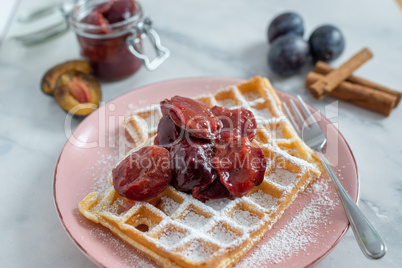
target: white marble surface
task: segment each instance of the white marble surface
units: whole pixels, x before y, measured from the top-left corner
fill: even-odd
[[[335,100],[330,98],[320,102],[314,101],[304,87],[305,74],[313,67],[308,67],[299,74],[285,79],[272,74],[266,64],[267,45],[266,38],[266,26],[275,14],[287,10],[295,10],[304,16],[307,36],[318,25],[326,23],[336,24],[343,31],[346,38],[346,48],[341,57],[331,64],[337,66],[362,47],[369,46],[376,56],[356,73],[402,91],[402,12],[393,0],[363,0],[299,1],[295,0],[247,1],[214,1],[210,0],[196,1],[175,0],[165,1],[147,0],[142,3],[146,13],[152,17],[164,43],[171,51],[171,58],[153,73],[143,69],[131,77],[121,81],[103,84],[104,102],[143,85],[169,79],[198,76],[215,76],[245,78],[257,75],[267,76],[278,89],[295,94],[300,94],[315,107],[321,109]],[[58,38],[40,45],[25,47],[8,39],[2,44],[0,55],[0,164],[2,186],[0,190],[0,267],[96,267],[74,244],[61,225],[54,205],[52,188],[54,168],[60,151],[66,140],[64,129],[65,114],[52,99],[41,93],[39,86],[41,77],[48,68],[63,61],[79,57],[78,46],[74,35],[70,32]],[[350,229],[338,246],[316,267],[402,267],[401,207],[402,201],[402,108],[398,107],[388,118],[339,101],[339,114],[330,120],[337,123],[355,155],[361,177],[361,198],[359,206],[383,236],[388,246],[388,254],[378,262],[366,259],[360,250]],[[17,12],[31,7],[53,2],[49,0],[33,1],[22,0]]]

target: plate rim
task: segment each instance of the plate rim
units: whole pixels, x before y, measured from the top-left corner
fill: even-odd
[[[103,103],[96,111],[85,117],[71,133],[70,136],[77,134],[83,126],[88,121],[98,113],[99,109],[106,105],[135,92],[139,92],[145,90],[150,87],[156,87],[163,84],[172,83],[179,83],[184,81],[197,80],[216,80],[229,82],[233,84],[246,81],[247,79],[229,77],[209,76],[196,76],[192,77],[176,78],[149,83],[130,90]],[[106,267],[92,256],[91,256],[72,234],[65,223],[57,201],[57,193],[56,189],[58,169],[62,157],[66,147],[69,143],[69,137],[68,137],[59,154],[55,167],[53,179],[53,202],[57,212],[59,220],[69,237],[81,252],[95,264],[101,267]],[[335,127],[330,120],[323,115],[320,110],[307,103],[308,108],[319,112],[322,117],[329,122],[335,129],[341,140],[343,140],[346,145],[355,166],[357,178],[356,196],[356,200],[351,199],[357,204],[359,204],[360,196],[360,175],[356,159],[351,149],[349,144],[338,128]],[[333,244],[318,258],[312,261],[304,267],[311,267],[317,264],[325,258],[340,242],[350,228],[350,224],[349,221],[347,225]],[[289,98],[296,97],[291,94],[276,88],[274,88],[276,92],[279,92]],[[285,101],[279,95],[279,98],[282,102]]]

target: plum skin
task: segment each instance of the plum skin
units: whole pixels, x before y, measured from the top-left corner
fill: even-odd
[[[308,60],[310,56],[310,49],[308,44],[301,36],[294,34],[287,34],[276,39],[272,44],[268,54],[268,63],[271,68],[274,72],[285,76],[293,74],[297,72]]]
[[[132,153],[120,162],[112,171],[113,185],[116,191],[122,196],[135,201],[145,201],[159,194],[168,186],[172,179],[171,175],[170,154],[168,150],[164,148],[153,145],[151,146],[144,147]]]
[[[267,30],[268,40],[270,44],[278,37],[289,33],[293,33],[298,35],[303,36],[304,32],[304,26],[302,17],[298,14],[293,12],[286,12],[275,17],[269,25]]]
[[[212,113],[209,106],[199,101],[189,98],[178,96],[173,96],[169,102],[169,113],[170,117],[175,124],[182,129],[188,132],[192,136],[198,138],[204,139],[211,140],[215,139],[218,135],[220,131],[221,127],[221,123],[219,119]]]
[[[330,25],[323,25],[314,30],[309,39],[309,43],[312,56],[313,56],[314,60],[319,60],[328,62],[337,58],[341,55],[344,49],[345,45],[345,41],[342,33],[337,27]]]
[[[243,108],[234,109],[230,109],[223,107],[219,106],[215,106],[210,109],[219,119],[222,125],[220,135],[221,139],[248,137],[251,142],[254,138],[256,133],[257,125],[255,118],[252,112],[248,110]]]
[[[213,155],[213,144],[209,141],[188,136],[184,136],[179,141],[174,144],[170,151],[172,164],[172,185],[177,189],[185,192],[190,191],[196,187],[203,187],[213,182],[217,175],[211,162]]]

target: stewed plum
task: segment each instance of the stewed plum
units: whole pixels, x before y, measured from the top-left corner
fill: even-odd
[[[95,34],[106,34],[110,32],[110,30],[108,27],[109,23],[108,21],[101,12],[95,9],[96,10],[94,10],[82,20],[82,22],[88,24],[98,26],[101,28],[97,29],[92,29],[91,28],[90,33]]]
[[[111,6],[114,2],[114,0],[109,0],[109,1],[102,3],[96,6],[95,6],[94,10],[99,11],[101,14],[106,15],[109,10]]]
[[[328,61],[334,60],[340,56],[344,49],[345,43],[343,35],[341,31],[337,27],[330,25],[324,25],[317,28],[311,35],[309,39],[309,43],[312,55],[315,60]]]
[[[170,155],[168,150],[157,146],[146,146],[131,154],[123,160],[112,170],[113,183],[114,189],[122,196],[137,201],[142,201],[147,200],[163,191],[171,181],[171,174]]]
[[[248,137],[251,142],[254,139],[256,131],[257,125],[255,118],[252,112],[246,109],[239,108],[237,109],[229,109],[224,107],[218,106],[214,106],[211,110],[219,119],[221,121],[222,125],[220,136],[223,139],[233,138]]]
[[[169,105],[169,114],[174,123],[180,128],[185,130],[193,136],[199,138],[210,140],[216,139],[220,132],[221,127],[221,123],[219,119],[214,115],[209,107],[205,104],[196,100],[179,96],[175,96],[165,105]]]
[[[308,43],[300,36],[295,34],[287,34],[277,38],[272,44],[268,54],[268,63],[273,71],[281,75],[290,75],[296,73],[308,60],[310,55],[310,51]]]
[[[113,0],[106,2],[95,7],[92,12],[83,19],[82,22],[93,25],[102,26],[107,26],[111,24],[126,20],[135,15],[137,11],[137,7],[136,3],[132,0],[118,0],[112,1]]]
[[[82,19],[82,22],[88,24],[99,26],[108,26],[109,24],[107,20],[99,10],[95,9],[88,15]]]
[[[268,30],[268,39],[270,44],[278,37],[286,34],[291,33],[298,35],[303,36],[304,30],[303,20],[299,14],[292,12],[287,12],[277,16],[269,25]]]
[[[165,114],[160,120],[158,124],[157,133],[157,135],[155,139],[155,144],[165,148],[169,150],[173,144],[177,139],[182,132],[183,130],[176,126],[177,125],[173,122],[168,114]]]
[[[116,0],[118,1],[113,1],[109,9],[106,13],[105,16],[108,21],[110,24],[118,22],[123,21],[135,15],[136,11],[137,11],[137,7],[134,1],[132,0]]]
[[[169,101],[170,100],[166,99],[160,102],[160,106],[162,114],[163,115],[168,115],[169,113]]]
[[[172,183],[174,187],[181,191],[189,192],[196,187],[200,187],[209,184],[214,181],[217,175],[212,165],[211,160],[213,156],[213,145],[208,141],[191,137],[187,135],[183,137],[171,147],[172,173]]]
[[[145,147],[133,153],[119,164],[112,172],[115,189],[121,195],[134,200],[146,200],[161,192],[169,183],[179,190],[191,194],[197,199],[203,201],[210,199],[242,197],[254,187],[263,181],[266,168],[266,160],[260,147],[254,147],[251,142],[255,135],[257,124],[251,111],[244,109],[228,109],[223,107],[215,106],[211,109],[203,103],[175,95],[171,100],[162,100],[161,105],[162,117],[158,125],[158,131],[154,146]],[[167,160],[170,164],[161,166]],[[146,165],[150,159],[150,164],[144,167],[144,160]]]
[[[245,196],[254,186],[258,186],[263,181],[266,168],[266,160],[262,150],[260,147],[254,147],[246,136],[238,140],[227,140],[221,144],[217,144],[215,147],[215,152],[213,162],[215,168],[219,176],[220,181],[231,194],[235,197]]]
[[[169,150],[173,144],[179,137],[182,133],[184,136],[184,130],[180,129],[171,119],[170,114],[169,116],[170,105],[168,100],[164,100],[160,102],[160,106],[162,114],[163,115],[158,124],[157,133],[157,135],[155,139],[155,144],[163,147]]]
[[[233,195],[229,192],[221,182],[219,178],[216,178],[213,182],[207,185],[199,187],[194,188],[192,191],[192,196],[197,199],[201,201],[204,201],[208,199],[213,199],[228,198],[233,199]]]

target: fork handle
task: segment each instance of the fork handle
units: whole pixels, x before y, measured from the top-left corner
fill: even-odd
[[[319,157],[324,167],[328,173],[333,183],[343,205],[356,239],[361,249],[366,257],[373,259],[378,259],[384,256],[387,250],[386,246],[384,242],[378,233],[361,211],[343,187],[331,167],[327,160],[321,151],[318,151]]]

